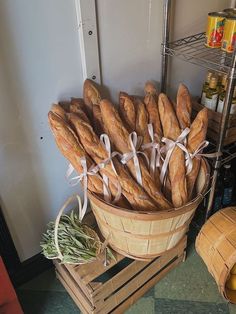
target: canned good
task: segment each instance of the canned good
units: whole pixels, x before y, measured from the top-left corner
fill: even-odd
[[[227,18],[225,23],[224,32],[222,43],[222,50],[227,51],[225,52],[231,53],[233,52],[236,40],[236,17],[231,17]]]
[[[230,16],[236,16],[236,8],[226,8],[228,9],[225,9],[222,11],[226,13]]]
[[[208,14],[208,19],[206,35],[206,40],[205,44],[207,47],[214,48],[219,48],[221,47],[224,30],[224,26],[225,20],[228,16],[227,13],[223,12],[212,12]]]

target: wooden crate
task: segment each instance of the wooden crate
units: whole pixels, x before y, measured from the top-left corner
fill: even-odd
[[[209,122],[207,134],[208,138],[215,142],[218,138],[220,129],[220,123],[222,115],[221,113],[208,109]],[[236,141],[236,114],[230,114],[225,136],[224,145],[227,145],[232,143]],[[193,108],[192,117],[194,118],[199,111],[205,107],[196,101],[193,101]]]
[[[167,273],[185,259],[185,251],[187,240],[186,235],[176,247],[157,258],[147,261],[139,261],[130,259],[115,252],[116,261],[112,261],[106,268],[102,260],[98,260],[90,264],[76,266],[59,264],[57,261],[54,262],[57,276],[74,301],[83,313],[99,313],[103,314],[110,313],[122,313],[139,299],[145,293],[167,274]]]

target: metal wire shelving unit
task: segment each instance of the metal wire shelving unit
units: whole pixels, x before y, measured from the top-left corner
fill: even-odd
[[[223,110],[220,125],[219,135],[214,148],[215,151],[223,153],[222,157],[217,157],[213,165],[213,171],[211,185],[211,189],[209,195],[206,213],[206,219],[208,218],[213,204],[214,196],[218,173],[222,165],[236,157],[236,145],[234,144],[224,148],[224,141],[233,95],[233,93],[236,81],[236,48],[231,55],[219,49],[213,49],[205,47],[204,43],[205,41],[205,34],[204,32],[196,34],[171,42],[169,41],[170,29],[170,24],[171,4],[173,0],[164,0],[164,5],[163,9],[164,21],[162,47],[162,66],[161,89],[162,92],[166,92],[167,79],[168,65],[169,57],[176,57],[184,61],[209,69],[219,72],[226,73],[228,76],[228,81]]]

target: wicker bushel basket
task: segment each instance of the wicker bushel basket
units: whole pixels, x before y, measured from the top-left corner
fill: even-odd
[[[188,231],[189,225],[197,207],[202,200],[207,188],[209,181],[209,167],[206,161],[202,159],[201,167],[196,184],[196,193],[197,197],[184,206],[177,209],[174,208],[166,211],[146,212],[138,212],[117,207],[107,203],[90,193],[89,195],[91,206],[101,232],[108,241],[110,246],[116,251],[121,254],[135,259],[146,260],[154,258],[171,249],[176,246],[186,233]]]
[[[229,301],[236,304],[236,290],[231,290],[226,287],[226,282],[232,272],[232,268],[236,263],[236,207],[228,207],[214,214],[204,225],[200,231],[196,241],[196,250],[205,263],[209,271],[214,278],[218,286],[220,293]]]

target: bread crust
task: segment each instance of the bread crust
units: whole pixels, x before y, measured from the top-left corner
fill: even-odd
[[[129,134],[122,121],[117,111],[109,100],[102,100],[100,103],[101,113],[102,111],[102,117],[105,125],[108,130],[110,138],[116,148],[119,152],[123,154],[131,151],[129,140]],[[166,199],[156,185],[147,168],[144,162],[141,158],[139,160],[142,178],[143,184],[143,188],[160,209],[167,209],[171,207],[170,203]],[[133,160],[127,162],[127,166],[131,173],[134,178],[136,178],[136,172]]]
[[[65,121],[60,117],[50,111],[48,114],[48,118],[51,129],[55,138],[56,143],[59,149],[65,158],[68,159],[74,168],[79,174],[83,173],[83,169],[80,158],[84,157],[86,158],[87,166],[88,170],[93,164],[91,159],[84,150],[79,141],[75,133]],[[96,193],[102,197],[103,195],[103,185],[101,180],[96,176],[88,176],[88,189],[92,192]]]
[[[175,147],[169,161],[169,176],[171,184],[172,200],[174,207],[180,207],[187,203],[188,198],[187,191],[186,178],[185,161],[185,157],[183,151],[179,147]],[[175,114],[173,107],[167,96],[164,94],[160,94],[159,97],[158,107],[163,131],[165,137],[174,141],[176,141],[181,132],[176,115]]]
[[[185,129],[186,127],[190,128],[191,122],[191,116],[192,108],[191,99],[188,88],[183,84],[180,84],[178,89],[177,96],[176,113],[181,129]]]
[[[188,136],[187,144],[187,148],[190,153],[194,153],[202,142],[205,140],[207,131],[208,123],[208,112],[207,108],[205,108],[198,112],[198,113],[190,128],[190,132]],[[188,190],[189,200],[191,200],[193,193],[195,183],[199,172],[200,166],[200,158],[194,158],[192,159],[193,165],[191,172],[187,175],[187,188]]]

